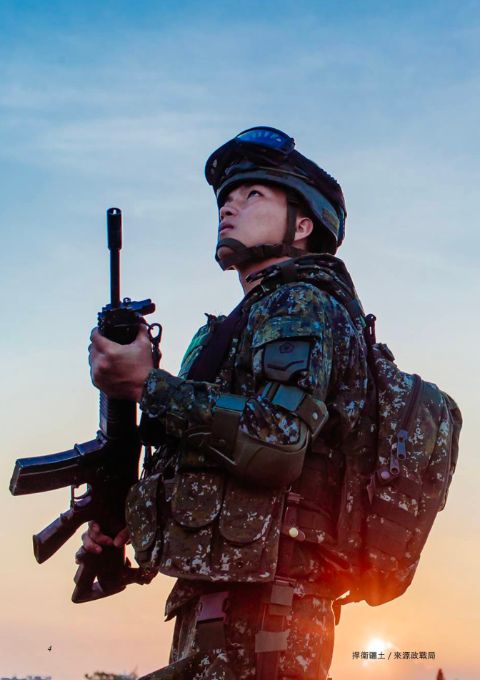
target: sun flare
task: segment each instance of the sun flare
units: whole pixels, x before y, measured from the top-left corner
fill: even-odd
[[[379,637],[372,637],[368,642],[366,647],[366,651],[370,651],[383,652],[387,649],[392,648],[392,643],[385,640]]]

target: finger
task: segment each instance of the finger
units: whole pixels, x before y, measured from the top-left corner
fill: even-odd
[[[84,559],[86,555],[86,550],[82,547],[80,547],[75,554],[75,562],[76,564],[80,564]]]
[[[88,523],[89,528],[86,533],[90,540],[94,543],[100,545],[113,545],[113,539],[109,536],[103,533],[99,524],[94,521]]]
[[[109,536],[105,534],[101,533],[96,537],[95,542],[100,545],[111,546],[114,544],[114,540]]]
[[[129,539],[129,532],[127,527],[125,527],[125,528],[118,532],[118,533],[114,539],[113,543],[115,547],[122,547],[126,544]]]
[[[134,341],[138,345],[146,345],[150,346],[151,342],[147,326],[140,324],[137,334]]]
[[[90,336],[90,339],[93,347],[101,352],[107,352],[110,350],[115,349],[118,343],[115,342],[108,339],[99,332],[98,328],[94,328]]]
[[[82,542],[84,550],[87,552],[95,554],[100,554],[102,551],[102,547],[95,541],[89,536],[88,532],[85,532],[82,536]]]
[[[95,536],[101,533],[101,528],[97,521],[92,520],[88,522],[88,533],[90,537],[95,538]]]

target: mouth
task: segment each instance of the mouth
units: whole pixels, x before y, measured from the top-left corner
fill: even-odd
[[[226,223],[222,224],[221,224],[219,228],[219,236],[220,236],[227,231],[233,229],[233,225]]]

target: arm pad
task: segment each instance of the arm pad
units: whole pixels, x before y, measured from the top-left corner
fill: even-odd
[[[268,383],[263,393],[274,404],[293,412],[298,416],[299,428],[299,438],[295,444],[273,446],[244,432],[239,426],[247,398],[231,394],[222,394],[215,405],[211,434],[204,442],[203,447],[208,455],[234,475],[244,481],[268,487],[277,488],[290,485],[301,473],[307,448],[311,439],[316,436],[327,419],[328,413],[325,404],[314,400],[307,394],[298,388],[277,383]]]

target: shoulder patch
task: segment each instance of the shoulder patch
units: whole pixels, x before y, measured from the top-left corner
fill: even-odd
[[[307,370],[309,363],[311,345],[309,340],[288,338],[268,343],[264,348],[263,365],[264,374],[267,379],[280,382],[289,382],[294,375],[300,371]]]

